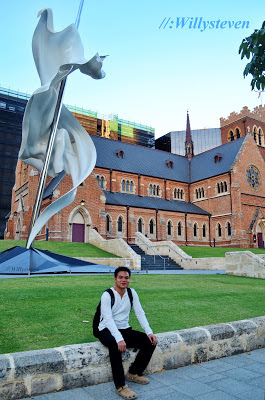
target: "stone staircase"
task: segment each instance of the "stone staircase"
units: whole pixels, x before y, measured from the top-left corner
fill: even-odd
[[[165,270],[182,270],[183,268],[172,260],[166,256],[162,256],[160,257],[157,255],[154,256],[145,254],[143,250],[138,246],[134,244],[129,245],[135,252],[141,256],[141,270],[163,270],[164,268],[164,262],[165,264]],[[165,263],[164,261],[165,258]]]

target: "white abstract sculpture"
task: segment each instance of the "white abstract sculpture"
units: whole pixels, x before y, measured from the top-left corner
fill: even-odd
[[[41,87],[34,92],[27,105],[23,121],[22,134],[22,143],[19,155],[21,160],[41,171],[43,167],[52,125],[54,118],[60,84],[69,74],[77,69],[95,79],[102,79],[105,75],[101,69],[104,57],[100,57],[97,53],[89,62],[84,57],[83,46],[76,26],[72,24],[60,32],[55,32],[53,26],[53,17],[51,8],[39,11],[40,19],[33,36],[32,46],[34,59],[41,82]],[[96,160],[96,151],[93,143],[88,134],[66,107],[62,106],[60,117],[49,163],[47,172],[49,177],[55,177],[63,170],[72,176],[73,186],[71,190],[48,206],[36,219],[29,235],[27,246],[31,245],[36,235],[51,217],[74,200],[78,186],[87,178],[94,168]]]

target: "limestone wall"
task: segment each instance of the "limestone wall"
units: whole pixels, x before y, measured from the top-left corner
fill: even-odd
[[[98,342],[72,345],[57,348],[0,355],[0,400],[13,400],[26,397],[97,384],[109,381],[112,379],[108,353],[107,349]],[[265,346],[265,316],[252,319],[175,331],[157,334],[159,342],[146,372],[150,373],[177,368],[188,365],[253,350]],[[124,365],[126,370],[136,354],[130,350],[124,354]]]
[[[104,250],[114,254],[120,257],[130,259],[130,268],[137,270],[141,270],[141,257],[136,253],[134,251],[123,239],[119,238],[112,239],[106,240],[108,239],[103,239],[101,235],[95,230],[91,229],[89,237],[89,242],[94,245]]]
[[[139,232],[137,232],[135,242],[146,254],[153,255],[157,252],[159,254],[163,256],[167,256],[172,259],[178,264],[185,270],[225,270],[225,257],[199,258],[193,258],[187,254],[180,248],[176,244],[171,241],[166,241],[152,242],[142,234]]]
[[[227,273],[231,275],[252,277],[265,279],[265,261],[259,256],[249,251],[239,251],[237,252],[230,252],[226,253],[225,259],[226,265],[226,269]]]
[[[117,268],[121,266],[128,267],[132,269],[134,268],[133,261],[129,258],[106,258],[86,257],[74,257],[76,258],[80,260],[81,260],[97,264],[104,265],[112,267]]]

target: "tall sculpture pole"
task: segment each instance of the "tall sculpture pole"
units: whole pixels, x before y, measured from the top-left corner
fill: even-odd
[[[28,249],[32,246],[33,242],[30,246],[29,241],[29,237],[39,213],[43,198],[43,195],[47,178],[48,170],[56,134],[57,129],[62,107],[62,101],[67,79],[65,76],[61,82],[59,88],[58,97],[56,105],[55,110],[53,121],[51,127],[51,131],[47,147],[44,163],[41,171],[40,176],[36,197],[33,209],[31,220],[26,247]],[[80,3],[78,12],[75,23],[76,28],[78,29],[80,21],[84,0],[81,0]]]

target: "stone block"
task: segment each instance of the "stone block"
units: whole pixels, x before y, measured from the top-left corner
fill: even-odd
[[[173,331],[173,332],[162,333],[162,334],[157,335],[158,339],[158,349],[162,351],[160,352],[165,352],[174,351],[180,348],[180,343],[181,345],[182,341],[177,333]]]
[[[233,339],[223,340],[224,341],[214,342],[215,343],[209,345],[209,360],[213,359],[217,359],[220,358],[234,355],[239,354],[245,351],[245,346],[244,342],[242,338],[236,337],[238,338]]]
[[[194,358],[193,362],[195,363],[199,363],[204,362],[208,360],[208,347],[206,346],[199,346],[195,348],[194,354]]]
[[[258,336],[254,334],[255,335],[248,335],[246,338],[246,351],[251,351],[260,348],[264,348],[265,346],[265,337],[264,335]]]
[[[70,390],[74,388],[83,387],[89,386],[106,382],[110,381],[113,379],[110,365],[102,365],[98,367],[90,367],[77,371],[70,372],[63,374],[63,390]]]
[[[0,382],[7,381],[10,375],[11,370],[10,361],[5,355],[0,355]]]
[[[265,335],[265,316],[260,316],[262,317],[256,317],[251,319],[251,320],[257,327],[257,335]]]
[[[163,369],[169,370],[170,369],[174,369],[192,364],[192,349],[184,351],[180,352],[179,352],[175,354],[174,353],[170,354],[164,356],[163,361]]]
[[[0,399],[3,400],[14,400],[23,398],[28,396],[29,394],[27,391],[26,386],[21,382],[17,383],[11,383],[0,387]]]
[[[29,351],[21,353],[13,353],[12,355],[14,359],[15,369],[15,378],[19,378],[28,375],[39,375],[43,373],[53,373],[60,372],[64,370],[64,361],[62,356],[58,350],[52,349],[46,349],[44,350]]]
[[[192,345],[205,343],[209,341],[209,339],[205,330],[198,328],[193,328],[191,329],[179,330],[178,333],[183,341],[186,345]]]
[[[235,328],[236,332],[236,334],[240,336],[240,335],[253,333],[256,332],[256,325],[250,320],[243,320],[241,321],[236,321],[231,323],[231,325]]]
[[[32,390],[31,395],[37,395],[54,392],[61,388],[62,387],[58,388],[56,376],[52,374],[52,376],[43,377],[38,379],[33,378],[32,381]]]
[[[214,341],[218,341],[231,338],[235,335],[235,331],[234,330],[230,325],[226,324],[218,324],[216,325],[204,326],[203,328],[207,329],[209,331],[211,338],[210,340]]]
[[[65,346],[63,348],[64,353],[66,370],[81,369],[86,367],[90,365],[94,365],[103,364],[109,362],[109,358],[107,348],[97,341],[93,343],[81,344]]]

